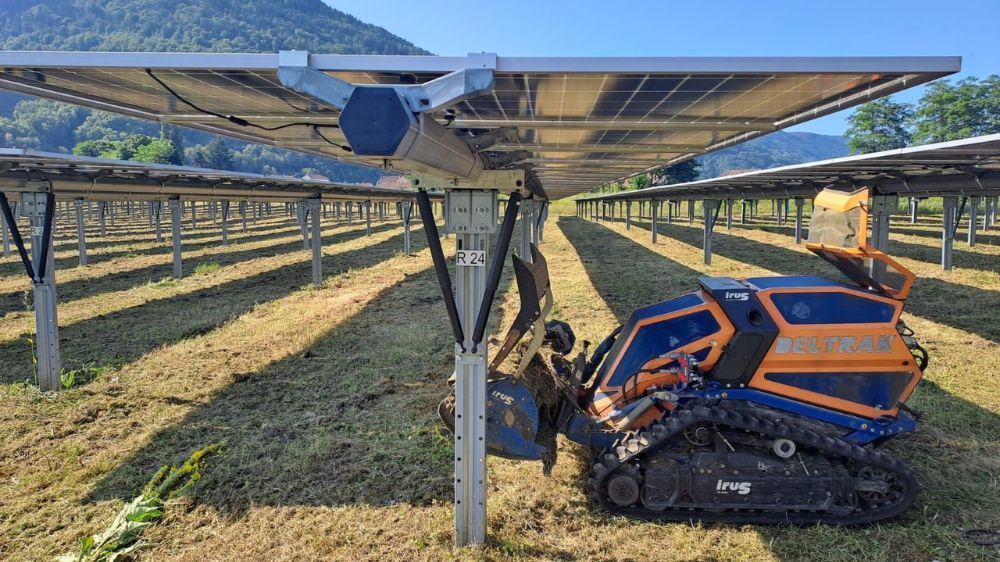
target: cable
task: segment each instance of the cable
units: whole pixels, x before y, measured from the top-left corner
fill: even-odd
[[[317,124],[309,122],[294,122],[271,127],[264,126],[233,115],[224,115],[201,107],[182,96],[153,73],[151,69],[145,69],[146,74],[179,101],[200,113],[222,119],[243,127],[249,127],[271,132],[297,126],[310,126],[318,136],[328,143],[348,152],[354,152],[349,146],[340,144],[331,140],[320,132],[320,127],[339,128],[338,124]]]
[[[313,131],[323,140],[330,144],[338,147],[347,152],[353,152],[353,149],[350,147],[345,145],[341,145],[331,140],[324,135],[321,131],[319,125],[312,125]]]

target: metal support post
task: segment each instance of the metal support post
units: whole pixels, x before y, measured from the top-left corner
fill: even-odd
[[[651,209],[651,230],[652,244],[656,244],[658,232],[658,218],[660,202],[656,200],[652,200],[650,203]],[[669,201],[667,206],[669,207]],[[668,209],[668,215],[669,213],[669,208]]]
[[[2,216],[0,216],[0,237],[2,237],[2,253],[3,257],[8,257],[10,254],[10,240],[8,228],[6,219]]]
[[[533,238],[533,231],[534,199],[527,199],[522,202],[521,207],[521,218],[522,222],[521,243],[519,253],[519,257],[524,261],[530,263],[531,259],[530,245]]]
[[[39,386],[41,391],[58,390],[61,386],[61,361],[59,345],[57,311],[57,294],[55,280],[54,252],[52,248],[54,235],[49,216],[49,226],[45,227],[45,218],[34,213],[31,219],[31,245],[33,261],[37,266],[44,262],[46,266],[41,270],[33,289],[36,325],[37,363]],[[42,201],[47,194],[24,194],[36,196]],[[24,211],[30,212],[23,200]],[[49,204],[54,205],[54,198],[50,198]]]
[[[412,203],[409,201],[404,201],[401,205],[401,212],[403,224],[404,255],[411,256],[411,236],[410,231],[411,209]]]
[[[919,202],[919,198],[915,197],[909,197],[910,215],[910,224],[915,224],[917,221],[918,208]]]
[[[976,196],[972,196],[970,199],[970,210],[968,231],[967,238],[967,244],[971,247],[976,247],[976,240],[978,224],[978,214],[980,197]]]
[[[534,238],[533,242],[536,246],[540,246],[544,239],[544,228],[546,220],[547,220],[549,204],[547,200],[537,202],[535,212],[537,215],[535,219]]]
[[[309,201],[309,213],[311,220],[312,269],[313,281],[314,286],[321,286],[323,281],[322,270],[322,251],[321,228],[321,218],[320,213],[321,203],[321,199],[314,199]]]
[[[463,345],[456,345],[455,364],[456,383],[455,426],[455,545],[485,544],[486,534],[487,483],[486,468],[486,405],[487,345],[479,345],[473,339],[473,330],[465,329]],[[481,265],[477,266],[459,264],[456,268],[456,302],[461,325],[469,328],[476,326],[486,291],[486,268]],[[458,250],[482,252],[487,260],[489,251],[486,244],[487,232],[465,233],[455,231]],[[492,197],[483,197],[480,205],[493,207],[484,214],[494,217],[492,231],[496,231],[496,193],[491,191]],[[449,208],[447,213],[453,213],[455,209]]]
[[[365,201],[364,205],[366,225],[366,236],[371,236],[371,227],[372,221],[371,210],[372,204],[370,200],[369,201]]]
[[[191,214],[191,225],[192,229],[197,229],[197,206],[195,201],[192,201],[190,206]]]
[[[32,282],[36,327],[36,361],[39,387],[42,392],[60,389],[61,362],[59,348],[57,309],[57,295],[55,283],[55,265],[53,253],[53,225],[56,208],[55,198],[49,185],[45,191],[25,192],[21,194],[20,215],[30,220],[31,258],[16,223],[14,213],[5,195],[0,192],[0,209],[5,219],[26,271]]]
[[[692,198],[692,200],[688,200],[688,218],[689,224],[693,225],[695,218],[695,202]]]
[[[222,245],[224,246],[228,245],[228,223],[230,204],[228,200],[223,200],[221,206],[221,225]]]
[[[76,214],[79,261],[79,267],[86,267],[88,262],[87,257],[84,218],[83,207],[83,203],[82,199],[75,199],[74,202]]]
[[[704,224],[703,237],[704,263],[710,266],[712,257],[712,235],[720,203],[716,200],[703,200],[703,218]]]
[[[872,218],[870,243],[874,248],[887,253],[889,240],[890,217],[893,209],[898,208],[898,196],[881,196],[872,196],[870,208],[870,214]],[[878,260],[872,260],[869,274],[875,281],[880,282],[884,281],[886,276],[886,264]]]
[[[162,206],[162,201],[154,201],[154,219],[155,239],[157,243],[162,243],[163,240],[162,235],[161,214]]]
[[[169,205],[171,213],[172,242],[173,254],[173,277],[176,279],[182,279],[183,275],[181,241],[181,216],[182,208],[180,198],[174,197],[169,199]]]
[[[804,199],[801,197],[795,197],[795,209],[796,213],[794,230],[795,242],[797,244],[801,244],[803,233],[803,215]]]
[[[309,239],[309,232],[307,222],[307,217],[309,210],[306,205],[299,203],[301,204],[296,204],[296,208],[297,220],[300,227],[300,230],[303,241],[303,249],[310,250]]]
[[[952,254],[954,239],[957,214],[957,196],[944,196],[943,201],[942,250],[941,265],[944,270],[952,270]]]
[[[627,201],[625,205],[626,223],[626,230],[631,230],[632,212],[632,201]]]
[[[98,203],[99,215],[99,233],[102,238],[106,236],[106,225],[107,205],[107,201],[102,201]]]
[[[242,200],[239,204],[239,211],[241,216],[242,226],[242,232],[246,234],[248,226],[247,221],[247,202]]]
[[[353,212],[354,206],[352,202],[348,202],[345,204],[347,212],[347,225],[353,225]]]

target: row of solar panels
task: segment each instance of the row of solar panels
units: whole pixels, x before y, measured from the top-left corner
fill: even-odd
[[[0,191],[21,191],[40,181],[50,182],[57,198],[85,198],[99,200],[140,200],[163,199],[174,196],[197,200],[223,199],[288,202],[317,198],[327,201],[351,200],[394,201],[412,198],[414,191],[278,176],[273,176],[189,167],[103,159],[21,149],[0,149]]]
[[[896,194],[920,197],[948,195],[1000,195],[1000,134],[996,134],[959,140],[781,167],[664,186],[585,197],[580,201],[619,201],[660,199],[665,200],[809,197],[828,186],[849,189],[868,187],[876,194]]]

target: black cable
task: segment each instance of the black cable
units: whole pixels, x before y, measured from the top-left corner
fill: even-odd
[[[342,145],[329,139],[319,131],[320,127],[339,128],[338,124],[317,124],[309,122],[294,122],[271,127],[264,126],[233,115],[224,115],[201,107],[182,96],[147,68],[145,73],[179,101],[200,113],[222,119],[243,127],[249,127],[271,132],[297,126],[310,126],[318,136],[328,143],[348,152],[354,152],[349,146]]]

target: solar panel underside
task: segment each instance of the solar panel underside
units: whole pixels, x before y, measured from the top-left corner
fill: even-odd
[[[565,197],[650,168],[675,163],[957,71],[957,57],[915,59],[782,59],[626,59],[536,59],[498,59],[493,90],[435,111],[435,117],[469,142],[491,166],[524,168],[537,177],[549,198]],[[164,121],[325,156],[358,159],[342,148],[347,142],[337,127],[339,110],[324,101],[282,86],[277,74],[276,55],[239,55],[72,53],[71,64],[57,53],[7,53],[0,53],[0,87],[140,117]],[[314,68],[355,84],[420,84],[462,67],[464,57],[364,57],[313,55]],[[205,113],[236,116],[252,124],[246,127]],[[507,134],[493,136],[484,144],[473,138],[500,128]],[[367,160],[368,164],[383,166],[382,160]],[[406,161],[391,164],[406,170]]]

